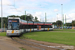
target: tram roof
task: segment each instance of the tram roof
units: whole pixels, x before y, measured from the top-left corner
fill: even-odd
[[[34,23],[32,22],[37,23],[41,23],[52,24],[52,22],[40,22],[28,21],[28,23]],[[21,22],[26,22],[27,24],[27,21],[26,20],[22,20],[21,18]]]
[[[41,23],[52,24],[52,22],[40,22],[28,21],[21,19],[18,17],[8,17],[8,19],[20,19],[20,22],[23,22],[28,23],[26,22],[30,23],[34,23],[32,22],[36,23],[40,23],[41,25]]]

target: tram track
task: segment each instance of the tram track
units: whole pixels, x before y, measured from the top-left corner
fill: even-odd
[[[12,38],[14,37],[11,38],[12,40],[24,45],[35,48],[41,50],[50,50],[50,48],[52,48],[54,50],[67,50],[62,48],[57,47],[49,47],[49,45],[42,44],[34,42],[27,40],[19,38]]]
[[[11,37],[12,40],[24,45],[31,47],[42,50],[46,50],[46,49],[38,47],[31,45],[18,41]]]

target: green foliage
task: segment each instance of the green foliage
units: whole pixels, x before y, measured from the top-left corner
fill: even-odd
[[[35,22],[39,22],[38,18],[36,16],[34,20]]]
[[[21,47],[19,47],[21,48],[19,49],[26,50],[25,48]]]
[[[57,26],[61,26],[63,24],[62,21],[58,20],[59,21],[56,21]]]
[[[75,20],[72,20],[72,25],[75,26]]]
[[[62,21],[58,20],[57,21],[52,23],[53,25],[57,25],[58,27],[62,26],[63,22],[62,24]]]
[[[1,22],[0,24],[0,29],[1,27]]]
[[[24,20],[25,20],[26,17],[26,21],[33,21],[33,17],[30,13],[29,15],[21,15],[21,17],[20,18]]]
[[[28,16],[26,15],[21,15],[21,17],[20,18],[24,20],[26,19],[24,18]]]
[[[6,17],[19,17],[21,16],[11,15],[9,16]]]
[[[62,26],[62,21],[58,20],[57,22],[56,20],[56,24],[60,26],[61,24]]]
[[[51,23],[54,25],[57,25],[56,22]]]
[[[4,27],[4,23],[6,28],[7,26],[7,17],[4,17],[2,18],[3,22],[3,29]],[[0,29],[1,27],[1,17],[0,19]]]
[[[66,23],[66,26],[72,26],[72,23]]]
[[[33,17],[30,13],[28,16],[27,14],[26,20],[29,21],[33,21]]]
[[[50,31],[46,32],[48,31],[36,32],[32,32],[26,33],[22,36],[28,37],[27,38],[36,40],[41,41],[51,42],[56,43],[66,44],[71,45],[75,45],[75,30],[69,29],[63,29],[65,30],[59,29],[57,29],[53,31]]]

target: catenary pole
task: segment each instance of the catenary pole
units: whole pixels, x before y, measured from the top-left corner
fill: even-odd
[[[65,16],[65,27],[66,25],[66,14]]]
[[[64,13],[63,15],[63,30],[64,28]]]
[[[61,4],[61,12],[62,16],[63,28],[61,29],[64,29],[64,22],[63,11],[63,4]]]
[[[3,22],[3,17],[2,19],[3,15],[3,9],[2,4],[2,0],[1,1],[1,28],[2,30]]]
[[[26,19],[26,10],[25,12],[25,21]]]
[[[46,21],[46,12],[45,14],[45,23]]]

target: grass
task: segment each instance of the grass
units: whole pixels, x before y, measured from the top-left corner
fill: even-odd
[[[74,45],[75,47],[75,30],[69,29],[63,29],[65,30],[60,29],[56,29],[53,31],[46,31],[36,32],[32,32],[26,33],[22,36],[25,36],[27,38],[40,41],[52,42],[53,43],[58,43],[70,45]]]
[[[25,48],[21,47],[19,47],[21,48],[19,49],[26,50]]]
[[[6,36],[6,32],[0,32],[0,36]]]

